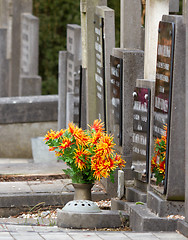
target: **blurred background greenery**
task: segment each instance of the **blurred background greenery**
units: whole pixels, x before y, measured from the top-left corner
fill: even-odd
[[[58,55],[59,51],[66,50],[66,24],[80,24],[80,0],[33,0],[33,14],[38,17],[40,21],[39,44],[39,75],[43,78],[42,85],[42,94],[57,94],[58,90]],[[120,0],[108,0],[108,6],[115,10],[116,17],[116,46],[119,46],[119,38],[120,28],[119,30],[120,22]]]

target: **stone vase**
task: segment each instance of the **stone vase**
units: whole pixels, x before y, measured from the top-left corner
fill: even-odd
[[[73,186],[75,190],[74,196],[74,200],[92,200],[91,197],[91,188],[92,188],[94,184],[90,183],[73,183]]]

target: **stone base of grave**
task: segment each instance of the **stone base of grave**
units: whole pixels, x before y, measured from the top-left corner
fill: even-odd
[[[158,194],[151,191],[148,191],[147,194],[147,206],[152,212],[156,214],[160,217],[164,217],[170,215],[185,215],[184,201],[169,201],[164,199],[158,195]]]
[[[118,212],[120,211],[103,210],[99,213],[92,213],[72,212],[66,212],[62,210],[58,211],[57,219],[57,223],[58,227],[69,228],[74,228],[79,229],[84,228],[88,228],[92,229],[97,228],[111,228],[120,227],[123,225],[125,225],[129,218],[128,214],[124,211]]]
[[[176,231],[177,227],[177,220],[159,217],[153,213],[149,210],[146,205],[136,205],[136,204],[133,206],[131,206],[129,219],[130,223],[130,228],[134,231],[139,231],[143,232],[146,231]]]
[[[117,196],[118,180],[118,169],[116,169],[114,173],[114,183],[111,182],[110,178],[102,178],[100,182],[101,182],[105,189],[109,198],[112,198]],[[125,169],[121,169],[124,171],[125,181],[133,180],[134,173],[133,172],[130,168],[123,168]]]
[[[132,203],[129,202],[113,199],[111,201],[112,210],[117,210],[119,209],[124,210],[128,213],[129,217],[130,228],[134,231],[140,232],[157,231],[176,231],[177,229],[177,221],[179,220],[169,219],[165,217],[159,217],[150,211],[146,204],[138,204],[131,202]]]
[[[133,187],[129,187],[127,188],[126,189],[126,200],[129,202],[141,202],[146,203],[147,199],[147,193],[142,191],[139,189]]]
[[[187,237],[188,237],[188,223],[184,221],[180,220],[179,220],[177,224],[177,230],[182,234]]]
[[[146,193],[147,191],[147,184],[148,186],[147,182],[141,181],[143,180],[134,179],[134,186],[138,189],[139,189],[144,192]]]
[[[1,194],[0,199],[0,217],[7,217],[19,214],[21,212],[31,209],[31,208],[39,203],[45,202],[45,206],[63,206],[68,202],[72,200],[74,196],[74,192],[54,193],[50,193],[46,192],[48,193],[30,193],[32,194],[26,193],[21,193],[5,194]],[[97,193],[92,193],[92,197],[93,201],[98,201],[102,200],[107,199],[107,195],[104,193],[99,193],[95,192]]]

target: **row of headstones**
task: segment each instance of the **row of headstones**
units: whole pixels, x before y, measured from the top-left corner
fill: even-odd
[[[183,52],[185,46],[182,23],[182,17],[163,17],[163,21],[159,25],[158,50],[156,81],[156,87],[153,80],[140,80],[144,78],[144,51],[135,49],[118,49],[114,48],[114,14],[113,10],[103,6],[97,6],[93,20],[94,38],[94,62],[93,73],[95,82],[92,87],[95,94],[92,101],[95,105],[96,113],[95,118],[102,119],[108,132],[114,135],[114,140],[117,145],[120,152],[126,156],[127,167],[131,167],[133,162],[138,165],[138,169],[146,167],[147,176],[149,176],[150,162],[152,151],[152,138],[161,137],[163,130],[163,125],[168,124],[168,145],[166,165],[169,181],[165,180],[165,191],[167,191],[168,199],[173,198],[178,198],[182,200],[184,195],[184,178],[183,174],[176,181],[175,174],[174,165],[178,165],[178,169],[184,169],[184,118],[182,109],[184,106],[184,101],[179,101],[181,91],[181,98],[184,98],[184,62],[185,56]],[[59,71],[59,128],[63,128],[67,127],[68,122],[72,121],[82,127],[86,128],[87,124],[86,109],[88,105],[86,98],[86,94],[91,94],[93,96],[92,92],[87,93],[85,88],[89,91],[85,81],[83,72],[81,67],[81,27],[74,25],[67,25],[67,52],[60,52]],[[182,70],[180,75],[177,69],[178,64]],[[149,107],[152,109],[151,120]],[[155,100],[151,102],[155,94]],[[176,53],[173,55],[174,47]],[[176,36],[174,29],[176,26]],[[177,161],[177,157],[182,160]],[[177,191],[174,190],[176,184]],[[137,86],[142,88],[134,88]],[[176,148],[172,147],[176,144]],[[175,45],[174,42],[179,43]]]
[[[126,26],[121,31],[121,49],[114,48],[115,41],[114,32],[114,12],[105,6],[97,6],[93,7],[95,14],[91,15],[85,4],[81,2],[82,24],[82,46],[88,46],[82,53],[82,67],[80,69],[81,58],[77,58],[81,53],[75,51],[80,49],[81,40],[77,40],[81,35],[81,27],[69,25],[67,31],[67,52],[60,52],[59,76],[59,128],[65,128],[70,119],[82,127],[86,127],[93,117],[102,119],[108,132],[114,135],[114,139],[120,151],[126,158],[128,169],[133,163],[146,167],[147,179],[150,183],[150,170],[154,139],[163,135],[163,126],[167,123],[167,139],[166,164],[164,187],[165,200],[188,201],[188,196],[185,192],[185,27],[182,16],[176,16],[164,15],[156,25],[155,12],[160,9],[158,17],[159,20],[164,13],[168,14],[169,2],[153,1],[147,1],[148,5],[152,3],[156,6],[148,6],[150,13],[148,13],[146,26],[150,33],[146,32],[145,39],[145,57],[143,50],[142,33],[136,34],[143,31],[142,27],[138,23],[139,17],[136,22],[132,21],[137,26],[137,32],[131,24],[126,25],[129,30],[125,32]],[[130,22],[126,17],[140,16],[129,11],[134,4],[134,12],[141,1],[121,1],[121,5],[127,9],[121,21]],[[175,7],[174,13],[179,10],[179,1],[170,1],[171,7]],[[90,20],[86,21],[85,12],[89,13]],[[154,25],[159,27],[154,34]],[[100,5],[104,5],[105,1],[100,0]],[[155,51],[155,41],[159,42]],[[133,40],[125,41],[126,37]],[[92,33],[94,41],[90,40]],[[156,34],[156,39],[150,39]],[[77,30],[80,34],[74,35]],[[149,68],[154,65],[154,70]],[[164,3],[164,9],[160,7]],[[156,55],[150,53],[156,51]],[[93,34],[89,29],[93,29]],[[130,43],[134,45],[126,46]],[[186,212],[186,222],[188,217]],[[125,10],[121,8],[122,13]],[[89,25],[86,31],[87,24]]]
[[[39,32],[39,19],[32,15],[32,7],[33,3],[32,0],[0,0],[0,50],[1,54],[0,59],[0,97],[24,96],[35,95],[41,95],[41,78],[38,74],[38,66]]]

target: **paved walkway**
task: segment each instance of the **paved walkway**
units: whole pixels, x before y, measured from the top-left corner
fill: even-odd
[[[80,240],[84,239],[103,240],[117,240],[115,239],[122,240],[161,240],[183,240],[187,238],[180,234],[175,232],[166,232],[144,233],[138,233],[123,231],[125,232],[111,231],[113,232],[105,231],[96,231],[78,230],[58,228],[57,226],[52,227],[48,226],[38,226],[24,225],[24,220],[19,220],[21,224],[18,224],[18,219],[12,219],[8,218],[6,219],[0,219],[0,240],[37,240],[41,239],[46,240]],[[68,179],[63,179],[65,180],[59,180],[42,182],[41,181],[21,182],[0,182],[0,194],[13,194],[17,193],[50,192],[64,191],[70,192],[73,190],[71,185],[67,184],[71,181]],[[1,174],[9,175],[13,174],[24,175],[41,175],[56,174],[61,174],[62,170],[61,169],[67,167],[62,163],[42,164],[34,164],[27,160],[19,160],[15,161],[6,159],[0,159]],[[62,190],[62,181],[63,181],[64,185]]]
[[[143,233],[125,232],[121,232],[95,231],[71,230],[55,227],[34,226],[14,225],[0,224],[0,240],[81,240],[85,239],[98,240],[122,240],[178,240],[186,240],[187,238],[182,235],[178,233],[167,232]]]

